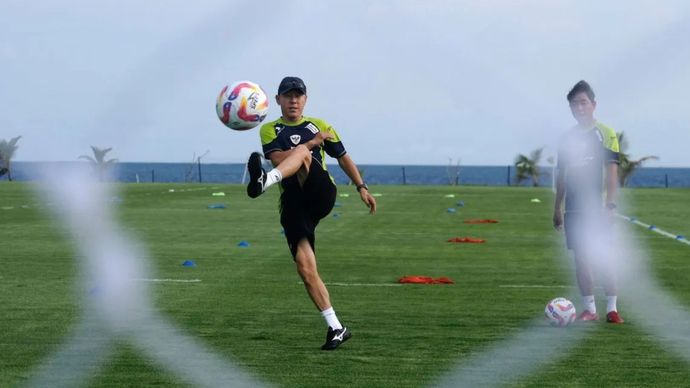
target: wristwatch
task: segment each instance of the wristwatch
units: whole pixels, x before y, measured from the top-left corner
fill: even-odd
[[[613,210],[617,208],[617,205],[615,203],[611,202],[609,203],[607,203],[606,206],[608,209]]]
[[[363,189],[366,189],[368,191],[369,189],[367,184],[365,183],[363,183],[356,186],[357,192],[360,192],[362,188]]]

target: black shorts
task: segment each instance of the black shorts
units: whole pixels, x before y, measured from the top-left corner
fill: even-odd
[[[316,161],[312,161],[309,174],[301,188],[296,175],[288,178],[281,182],[283,189],[280,206],[281,224],[284,229],[289,248],[294,260],[297,250],[297,246],[300,240],[306,237],[315,252],[315,229],[319,222],[330,213],[334,205],[337,191],[336,187],[329,175]]]

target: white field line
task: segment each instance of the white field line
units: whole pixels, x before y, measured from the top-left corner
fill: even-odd
[[[690,246],[690,240],[681,235],[675,235],[659,228],[654,225],[644,223],[636,219],[637,218],[630,217],[616,213],[617,217],[638,225],[662,235],[673,239],[677,241],[685,244]]]
[[[358,287],[392,287],[403,286],[403,283],[353,283],[333,282],[331,283],[325,283],[325,285],[330,286]],[[499,288],[570,288],[573,286],[563,285],[531,285],[509,284],[498,285]],[[301,285],[305,285],[302,281],[297,283]]]
[[[134,279],[130,279],[133,281],[150,282],[159,282],[180,283],[195,283],[202,282],[202,280],[200,279],[169,279],[149,278],[138,278]]]
[[[497,287],[502,288],[570,288],[573,286],[563,285],[536,285],[506,284],[502,284]]]
[[[166,191],[161,193],[165,194],[168,193],[186,192],[190,192],[208,190],[210,189],[213,190],[218,188],[207,187],[209,186],[206,186],[202,187],[193,188],[177,189],[169,189]]]
[[[349,283],[335,282],[330,283],[325,283],[326,286],[333,286],[356,287],[392,287],[403,286],[399,283]],[[298,282],[299,284],[304,285],[304,282]]]

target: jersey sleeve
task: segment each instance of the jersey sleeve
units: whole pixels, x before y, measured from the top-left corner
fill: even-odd
[[[614,129],[599,123],[598,122],[598,127],[600,130],[603,139],[602,141],[605,151],[605,162],[610,163],[620,163],[620,148],[617,135]]]
[[[346,151],[344,146],[338,134],[334,128],[329,124],[322,120],[318,120],[317,124],[320,129],[325,132],[330,134],[333,138],[325,139],[323,148],[325,152],[330,156],[334,158],[339,158],[345,155]]]
[[[260,135],[263,153],[264,153],[264,157],[268,159],[269,154],[275,151],[280,151],[281,149],[278,143],[278,139],[276,131],[274,127],[273,123],[268,123],[261,126],[260,131]]]

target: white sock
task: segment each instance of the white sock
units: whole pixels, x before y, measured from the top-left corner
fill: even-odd
[[[278,183],[282,180],[282,173],[276,168],[275,168],[268,172],[267,171],[266,181],[263,188],[265,192],[265,190],[272,185]]]
[[[596,314],[596,310],[595,299],[593,295],[589,295],[587,296],[583,296],[582,299],[583,308],[591,313]]]
[[[617,300],[617,296],[607,296],[607,312],[617,311],[617,305],[616,307]]]
[[[326,321],[328,326],[335,330],[342,329],[342,326],[337,317],[333,308],[332,307],[321,311],[321,315],[325,318]]]

